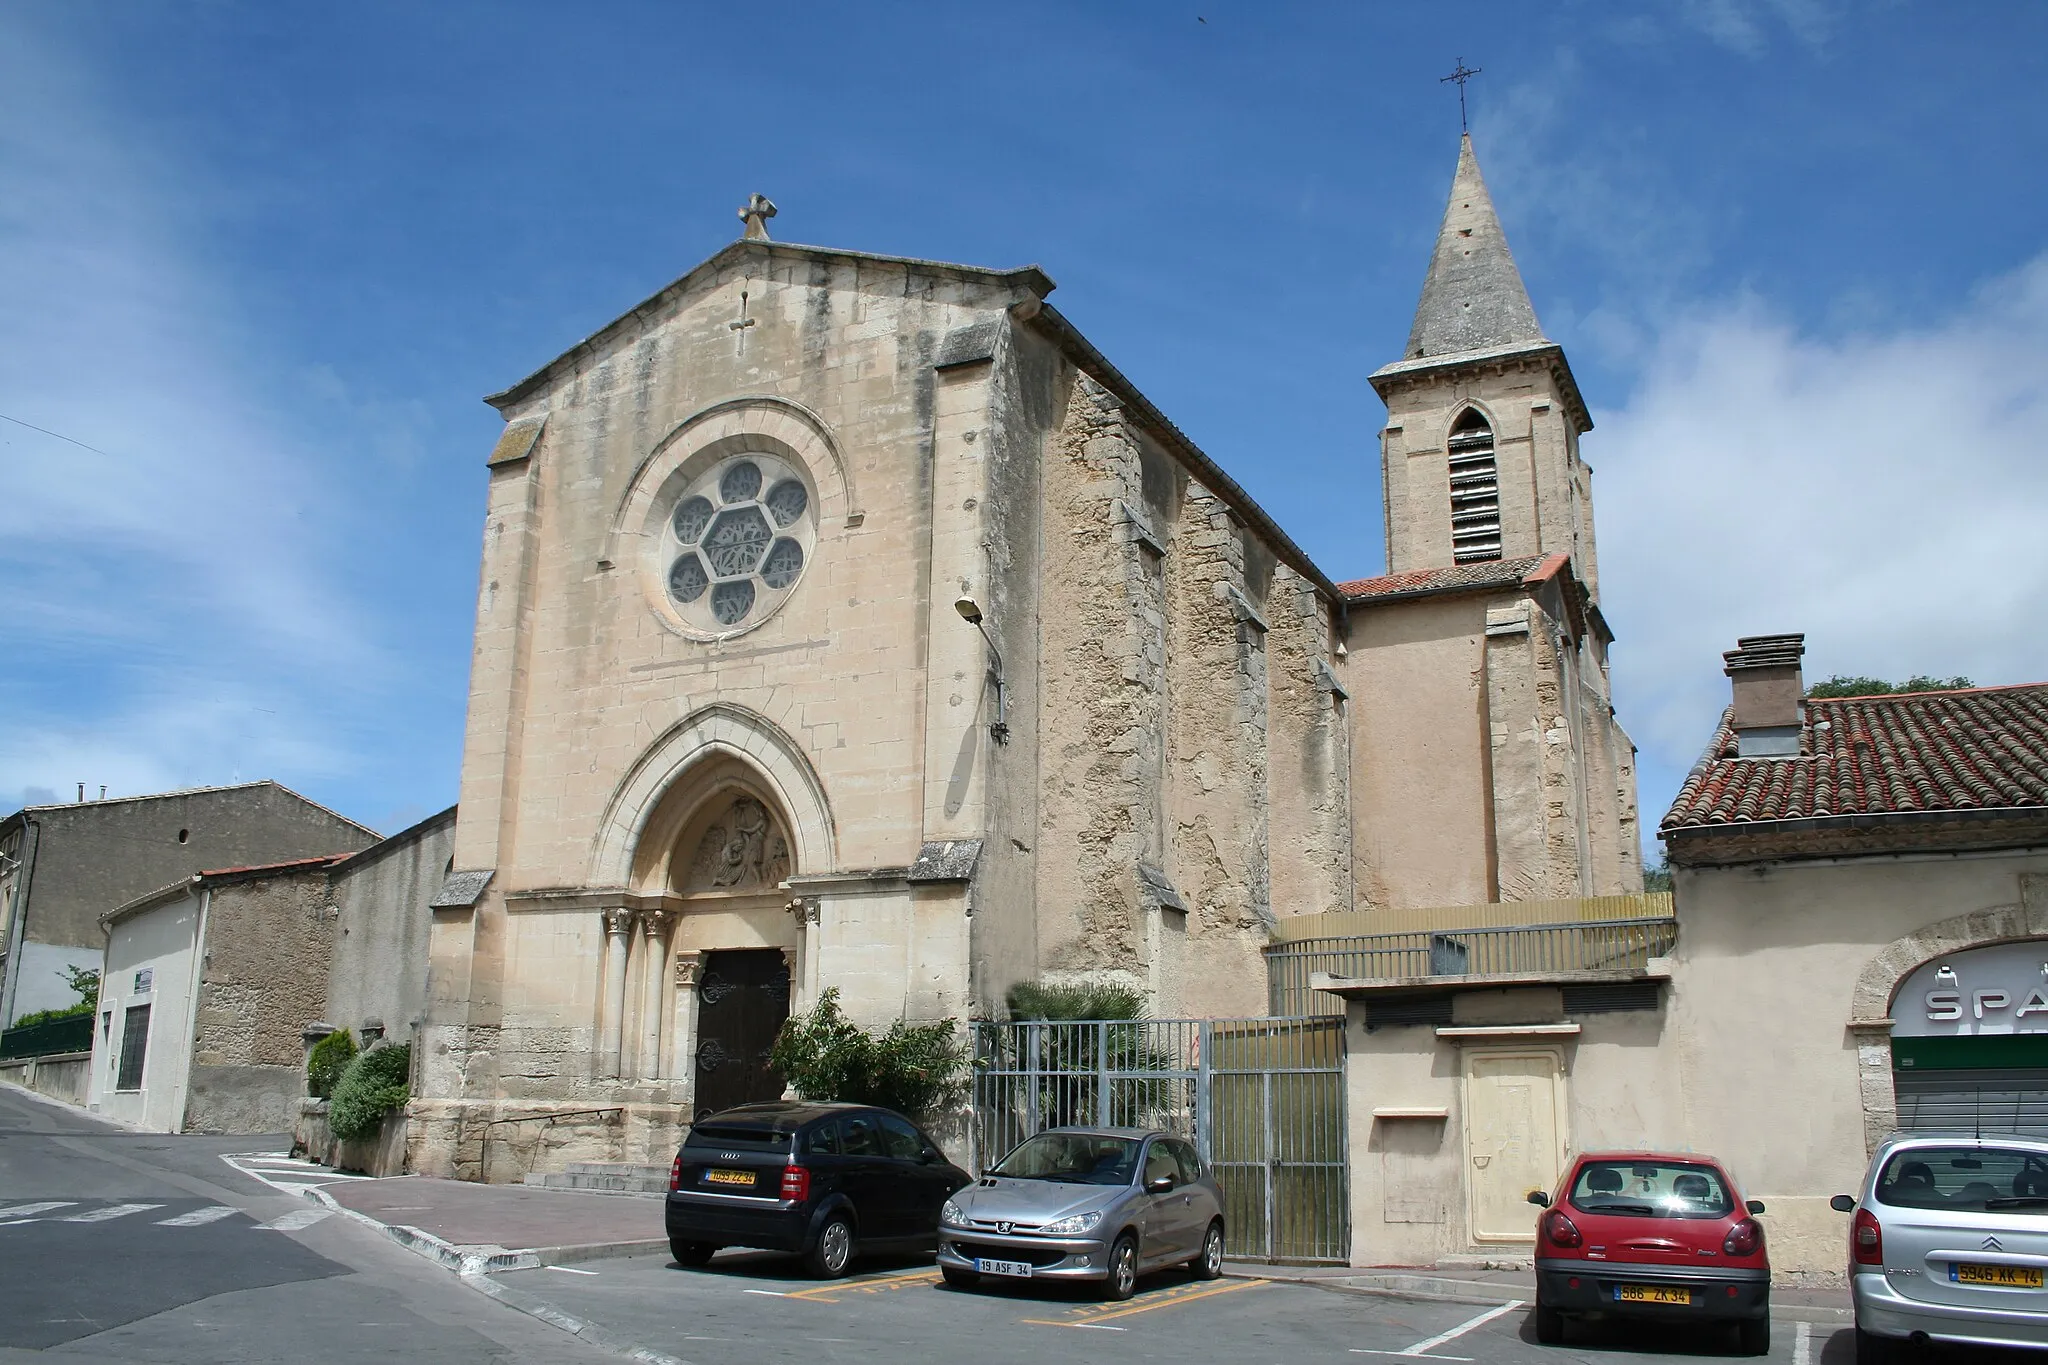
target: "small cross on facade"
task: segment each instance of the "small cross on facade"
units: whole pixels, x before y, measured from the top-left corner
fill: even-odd
[[[737,211],[745,225],[744,240],[770,240],[765,221],[777,215],[777,205],[758,192],[751,195],[747,204]]]
[[[1461,132],[1469,131],[1465,95],[1465,85],[1472,78],[1481,73],[1481,69],[1466,68],[1461,57],[1457,60],[1455,72],[1441,79],[1439,83],[1455,83],[1458,87],[1460,106]]]
[[[746,330],[756,326],[758,321],[748,315],[748,303],[751,279],[741,289],[739,317],[728,322],[727,327],[735,333],[736,343],[736,355],[744,356],[745,348]],[[761,237],[765,241],[765,232]]]

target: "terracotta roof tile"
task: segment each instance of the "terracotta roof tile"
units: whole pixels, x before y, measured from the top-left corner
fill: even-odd
[[[1805,701],[1799,757],[1741,759],[1728,712],[1660,825],[1663,830],[1809,817],[2048,807],[2048,683],[2008,687]]]
[[[1518,586],[1544,568],[1546,559],[1562,559],[1562,556],[1532,556],[1515,559],[1487,561],[1419,570],[1339,583],[1337,588],[1349,602],[1437,592]]]

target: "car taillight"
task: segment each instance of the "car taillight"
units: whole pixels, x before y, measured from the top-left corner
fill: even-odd
[[[1544,1234],[1547,1240],[1555,1246],[1563,1248],[1574,1248],[1582,1245],[1582,1236],[1572,1221],[1562,1211],[1552,1210],[1542,1220]]]
[[[1763,1240],[1762,1227],[1751,1218],[1744,1218],[1735,1223],[1728,1232],[1722,1248],[1724,1254],[1733,1257],[1747,1257],[1756,1254],[1761,1247]]]
[[[683,1158],[680,1150],[672,1164],[669,1186],[671,1192],[680,1190]]]
[[[1876,1217],[1866,1209],[1859,1209],[1856,1213],[1852,1224],[1851,1251],[1853,1263],[1865,1265],[1883,1265],[1882,1233],[1881,1226]]]
[[[794,1201],[802,1201],[808,1198],[810,1179],[809,1169],[794,1165],[787,1165],[782,1172],[780,1188],[781,1198]]]

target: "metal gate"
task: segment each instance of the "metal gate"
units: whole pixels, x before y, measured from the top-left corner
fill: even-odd
[[[1193,1140],[1225,1190],[1226,1252],[1237,1259],[1343,1263],[1349,1252],[1343,1020],[1331,1018],[984,1023],[974,1025],[974,1159],[978,1172],[1042,1129],[1073,1125],[1161,1128]]]

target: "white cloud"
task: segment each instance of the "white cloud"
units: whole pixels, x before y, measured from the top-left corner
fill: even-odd
[[[318,509],[346,504],[345,462],[293,444],[283,393],[294,383],[236,313],[237,280],[220,266],[199,206],[221,202],[203,176],[124,118],[59,45],[43,38],[17,10],[0,43],[0,394],[0,412],[94,448],[0,422],[0,714],[0,804],[31,787],[70,793],[79,779],[121,792],[298,770],[339,771],[349,762],[339,747],[312,736],[334,733],[334,699],[389,684],[394,669],[347,590],[340,531]]]
[[[1662,327],[1626,407],[1600,413],[1587,453],[1595,463],[1603,601],[1618,633],[1615,672],[1620,713],[1642,749],[1644,820],[1655,825],[1728,698],[1719,656],[1739,635],[1804,630],[1808,675],[1968,675],[1982,685],[2048,679],[2048,563],[2039,552],[2048,518],[2048,254],[2012,274],[1989,282],[1945,319],[1913,329],[1823,339],[1804,334],[1751,298]]]

